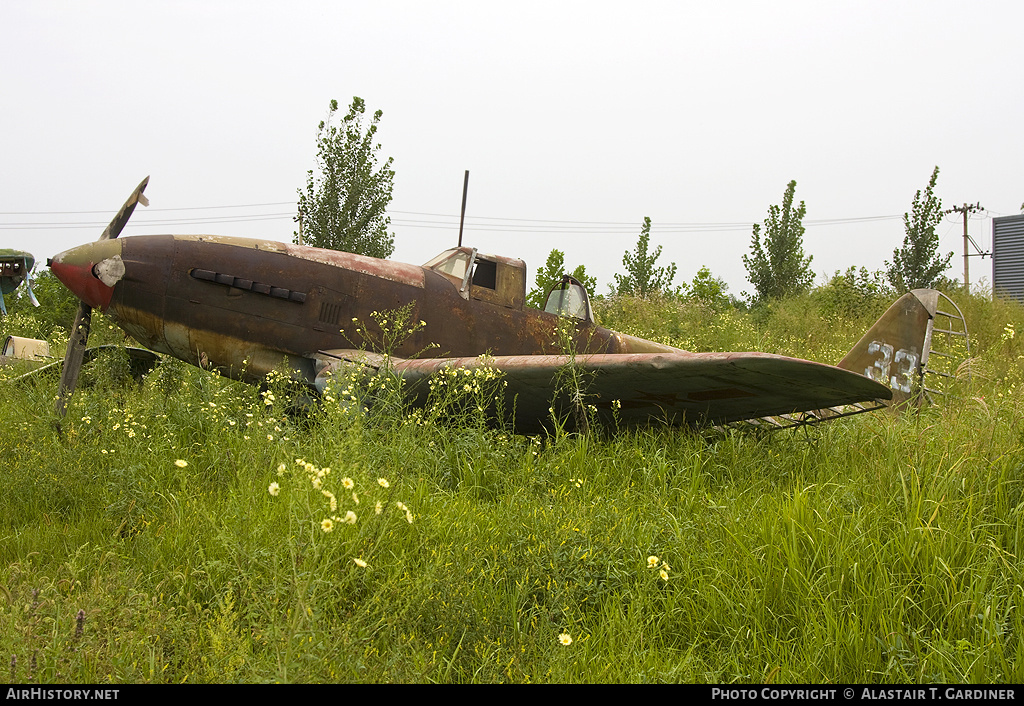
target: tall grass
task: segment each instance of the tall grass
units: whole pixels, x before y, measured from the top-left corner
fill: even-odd
[[[287,386],[279,381],[262,391],[167,360],[140,385],[117,381],[115,358],[73,397],[61,438],[53,430],[54,375],[2,388],[0,444],[6,462],[0,506],[0,664],[16,682],[552,682],[1001,682],[1024,678],[1022,630],[1024,515],[1021,385],[1024,314],[1016,305],[959,297],[973,334],[977,374],[950,400],[920,411],[864,415],[805,430],[762,437],[665,429],[528,438],[486,428],[471,414],[452,425],[449,415],[360,415],[333,403],[301,415],[289,410]],[[834,363],[873,318],[838,316],[806,297],[760,313],[619,301],[604,322],[696,349],[771,350]]]

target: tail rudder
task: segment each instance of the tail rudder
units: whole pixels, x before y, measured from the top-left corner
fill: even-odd
[[[930,289],[915,289],[897,300],[838,364],[837,366],[863,375],[892,388],[894,405],[913,399],[922,400],[938,390],[928,388],[925,378],[926,372],[950,378],[951,372],[938,370],[944,366],[928,367],[932,354],[951,359],[950,354],[933,350],[933,333],[941,333],[949,336],[962,336],[969,353],[969,346],[964,319],[955,303],[939,291]],[[956,313],[940,310],[940,299],[945,300]],[[936,328],[937,317],[941,327]]]

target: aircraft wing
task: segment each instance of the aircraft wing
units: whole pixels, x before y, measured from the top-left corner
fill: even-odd
[[[818,419],[842,415],[837,407],[867,403],[877,407],[893,396],[889,388],[862,375],[824,364],[765,353],[667,353],[578,355],[573,359],[563,355],[502,356],[473,358],[391,359],[392,368],[405,379],[413,403],[427,403],[427,379],[444,367],[475,369],[485,365],[501,371],[507,383],[506,410],[514,400],[516,432],[528,433],[540,430],[551,420],[550,407],[563,414],[571,408],[570,395],[566,393],[558,374],[572,363],[582,372],[584,403],[595,407],[601,423],[634,426],[658,421],[676,425],[716,425],[811,411]]]

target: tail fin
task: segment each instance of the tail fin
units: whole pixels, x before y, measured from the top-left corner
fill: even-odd
[[[929,388],[930,381],[925,378],[926,374],[948,378],[953,376],[953,366],[940,364],[929,367],[929,361],[933,355],[948,359],[959,357],[956,353],[933,350],[933,333],[945,334],[945,342],[950,343],[952,337],[962,337],[963,345],[969,357],[969,342],[964,318],[956,304],[942,293],[932,289],[916,289],[897,300],[839,363],[838,367],[862,374],[892,388],[894,406],[913,398],[922,401],[941,391],[935,386]],[[955,314],[938,309],[941,299],[948,303]]]

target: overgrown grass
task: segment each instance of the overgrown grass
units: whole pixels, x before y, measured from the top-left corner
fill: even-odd
[[[1013,682],[1023,678],[1024,429],[1020,401],[1024,315],[1020,307],[960,296],[981,372],[952,401],[918,412],[861,415],[810,430],[759,437],[734,433],[710,437],[675,429],[530,439],[484,428],[471,414],[457,424],[435,423],[448,415],[362,416],[333,403],[305,415],[289,413],[283,382],[262,391],[168,360],[137,387],[98,373],[72,400],[62,438],[53,431],[54,376],[4,388],[0,436],[6,467],[0,506],[0,666],[14,682],[552,682]],[[620,321],[605,312],[605,322],[642,335],[659,332],[687,348],[769,350],[834,362],[871,322],[830,315],[810,298],[784,303],[766,314],[618,302]]]

